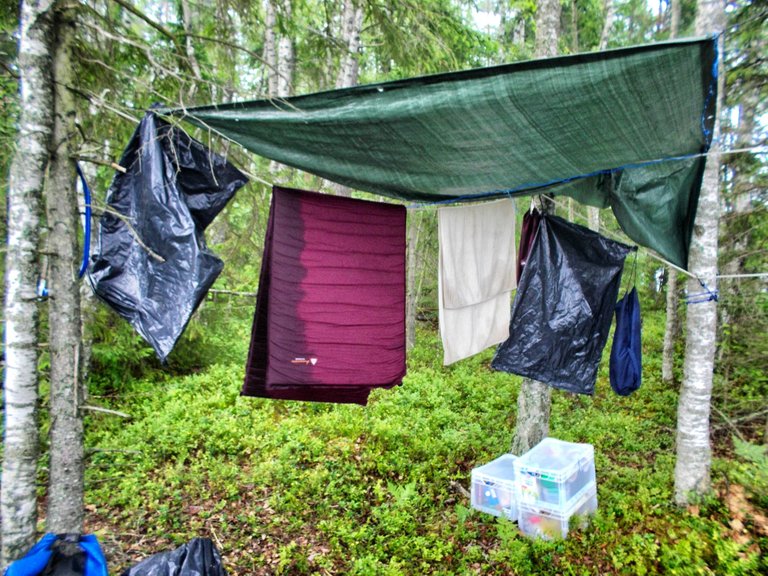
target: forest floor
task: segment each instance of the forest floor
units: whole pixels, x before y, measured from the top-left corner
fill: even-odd
[[[619,574],[768,574],[767,461],[763,447],[746,445],[735,450],[727,427],[714,429],[713,495],[684,510],[672,504],[677,389],[660,381],[664,314],[645,314],[643,335],[644,371],[642,388],[630,397],[617,397],[608,384],[607,347],[593,398],[553,391],[551,437],[594,445],[599,507],[586,530],[572,530],[567,539],[550,542],[525,538],[515,523],[473,510],[463,489],[469,489],[471,470],[508,451],[514,427],[519,377],[489,370],[492,351],[444,368],[440,343],[434,329],[420,331],[416,348],[409,355],[409,372],[401,387],[373,392],[368,407],[273,401],[239,396],[243,363],[223,361],[190,376],[129,380],[116,389],[102,389],[93,400],[132,416],[127,420],[99,415],[89,416],[87,446],[93,449],[86,475],[87,531],[98,534],[113,574],[154,553],[169,550],[198,536],[211,538],[221,552],[227,571],[236,575],[300,574],[403,575],[421,574],[558,575]],[[248,328],[232,335],[233,357],[245,356]]]

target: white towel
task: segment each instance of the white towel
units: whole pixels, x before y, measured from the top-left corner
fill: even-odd
[[[511,293],[516,287],[515,207],[513,199],[506,199],[470,206],[438,209],[439,246],[440,250],[438,272],[439,318],[445,365],[473,355],[508,338],[511,309]]]

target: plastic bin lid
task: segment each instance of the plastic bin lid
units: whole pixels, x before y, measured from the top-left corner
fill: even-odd
[[[588,456],[593,458],[594,450],[592,445],[566,442],[553,438],[545,438],[537,445],[517,460],[518,467],[533,468],[541,471],[557,473],[579,466],[579,461]]]
[[[505,479],[514,479],[514,461],[518,458],[514,455],[510,454],[505,454],[480,467],[473,469],[473,473],[480,473],[489,476]]]

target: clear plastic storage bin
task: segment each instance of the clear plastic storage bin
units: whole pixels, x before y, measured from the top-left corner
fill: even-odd
[[[546,438],[514,462],[515,472],[516,500],[518,504],[525,504],[530,507],[541,508],[562,515],[573,506],[573,502],[583,494],[591,486],[595,487],[594,447],[588,444],[571,443],[551,438]]]
[[[518,508],[518,523],[520,529],[526,536],[548,540],[567,537],[572,518],[578,518],[579,522],[578,527],[583,528],[589,523],[586,516],[595,512],[598,506],[596,492],[596,487],[594,483],[581,493],[573,503],[572,508],[564,513],[559,513],[544,509],[532,507],[521,503]]]
[[[471,477],[471,504],[473,508],[497,516],[504,516],[513,521],[517,521],[517,509],[515,497],[515,473],[514,464],[516,456],[509,454],[505,454],[491,462],[472,470]]]

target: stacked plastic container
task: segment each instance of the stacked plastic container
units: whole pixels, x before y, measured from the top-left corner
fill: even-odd
[[[566,442],[552,438],[546,438],[527,453],[514,461],[516,497],[520,530],[527,535],[549,539],[567,536],[571,518],[575,516],[582,517],[597,510],[596,483],[594,461],[594,450],[592,445]]]
[[[480,467],[473,469],[471,477],[471,503],[473,508],[497,516],[503,516],[513,521],[517,521],[518,516],[516,503],[515,472],[514,464],[516,457],[511,454],[505,454],[491,462]]]

